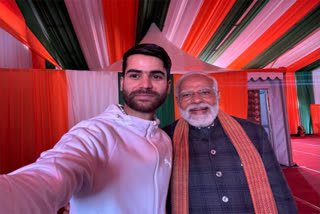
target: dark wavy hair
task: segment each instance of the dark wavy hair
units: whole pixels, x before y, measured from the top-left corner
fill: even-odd
[[[122,70],[122,76],[124,76],[127,65],[127,61],[128,57],[132,55],[139,54],[151,56],[159,58],[163,63],[165,69],[167,73],[167,77],[168,81],[170,78],[171,64],[172,66],[171,60],[169,56],[165,50],[161,47],[155,44],[152,44],[147,43],[143,44],[140,44],[131,48],[123,55]]]

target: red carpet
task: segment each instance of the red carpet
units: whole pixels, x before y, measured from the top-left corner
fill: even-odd
[[[293,194],[297,205],[299,214],[310,214],[315,213],[320,214],[320,136],[311,135],[303,137],[292,137],[291,139],[293,154],[293,158],[294,162],[299,166],[283,169],[286,178]]]

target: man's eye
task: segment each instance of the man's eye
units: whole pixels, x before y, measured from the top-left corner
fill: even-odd
[[[191,97],[192,95],[192,93],[185,93],[181,95],[183,98]]]
[[[130,74],[129,77],[135,79],[139,78],[139,74]]]
[[[203,95],[209,95],[211,92],[207,90],[202,91],[198,92]]]
[[[158,80],[162,80],[163,78],[163,76],[159,75],[153,75],[153,79]]]

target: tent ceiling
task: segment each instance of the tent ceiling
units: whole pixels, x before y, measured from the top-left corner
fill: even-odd
[[[320,41],[314,35],[319,35],[320,23],[320,2],[316,0],[301,1],[291,0],[227,0],[165,0],[161,1],[145,0],[93,0],[89,2],[85,0],[61,0],[51,1],[45,0],[37,1],[33,0],[23,1],[15,0],[23,15],[27,25],[51,55],[62,68],[79,70],[98,69],[96,65],[89,56],[95,51],[99,54],[98,48],[105,46],[108,50],[108,54],[100,54],[100,56],[104,56],[106,63],[101,63],[101,68],[116,62],[127,49],[141,41],[152,23],[156,24],[169,41],[192,56],[215,66],[228,69],[251,69],[289,67],[299,70],[306,66],[319,67],[319,56],[315,56],[315,52],[320,52]],[[95,24],[97,29],[105,29],[105,45],[97,36],[97,32],[84,23]],[[103,14],[94,16],[89,13]]]

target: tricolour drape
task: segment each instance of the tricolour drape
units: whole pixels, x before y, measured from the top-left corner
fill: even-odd
[[[295,73],[297,86],[297,91],[299,108],[301,123],[301,125],[305,128],[306,134],[312,134],[312,124],[310,112],[310,104],[314,104],[314,98],[312,82],[312,72],[308,71],[301,71]]]
[[[52,147],[68,129],[67,92],[65,72],[62,70],[38,70],[0,69],[0,94],[1,98],[0,111],[0,173],[7,173],[29,163],[34,162],[41,152]]]

